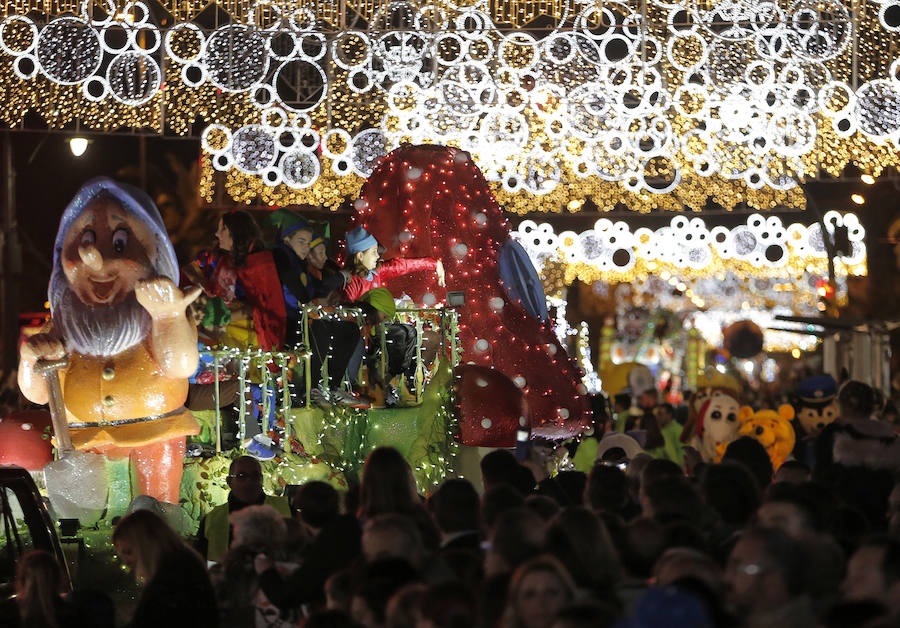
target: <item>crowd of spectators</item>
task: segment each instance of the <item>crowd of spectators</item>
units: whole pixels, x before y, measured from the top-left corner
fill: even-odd
[[[409,466],[397,450],[379,447],[369,454],[356,489],[340,494],[328,484],[314,481],[299,487],[287,505],[263,493],[259,462],[248,456],[235,459],[229,472],[230,499],[202,522],[197,539],[182,539],[151,511],[136,511],[119,521],[113,540],[120,558],[143,584],[130,625],[135,627],[168,625],[237,627],[274,626],[397,628],[570,628],[616,626],[885,628],[900,625],[900,481],[876,496],[862,483],[855,489],[868,497],[860,503],[820,478],[845,478],[849,471],[858,481],[891,466],[880,461],[841,470],[841,463],[829,459],[816,469],[792,460],[773,473],[757,442],[750,439],[731,449],[725,462],[695,465],[688,476],[677,462],[640,453],[629,459],[615,448],[607,450],[588,473],[566,471],[541,479],[504,449],[482,457],[480,487],[463,478],[448,478],[427,498],[419,495]],[[55,585],[48,575],[43,587],[34,585],[34,574],[48,571],[33,557],[23,563],[19,584],[22,624],[35,626],[112,625],[96,619],[71,621],[79,604],[45,593]],[[214,543],[227,547],[221,557],[210,554]],[[848,426],[838,421],[837,436]]]

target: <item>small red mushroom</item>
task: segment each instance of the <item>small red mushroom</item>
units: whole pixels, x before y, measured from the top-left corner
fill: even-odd
[[[30,471],[36,471],[40,470],[53,459],[50,427],[51,423],[50,413],[46,410],[24,410],[12,414],[0,419],[0,465],[6,466],[13,465],[22,467]]]

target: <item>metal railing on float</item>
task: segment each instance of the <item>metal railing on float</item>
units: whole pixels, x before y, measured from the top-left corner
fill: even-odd
[[[296,434],[290,409],[302,407],[311,407],[314,382],[311,364],[310,325],[312,321],[323,318],[354,321],[362,331],[373,328],[366,322],[362,309],[342,306],[306,306],[302,313],[301,331],[303,342],[293,348],[279,351],[269,351],[259,348],[207,347],[200,352],[211,366],[215,417],[215,445],[217,454],[222,451],[222,400],[220,387],[227,371],[238,381],[237,421],[239,442],[243,442],[246,432],[246,420],[257,392],[259,416],[266,422],[272,414],[283,417],[285,433]],[[376,332],[368,341],[380,343],[380,370],[382,381],[386,381],[388,356],[385,324],[391,322],[415,325],[416,332],[415,372],[420,375],[414,390],[409,391],[419,401],[430,366],[423,360],[423,339],[425,330],[438,330],[440,339],[435,362],[443,356],[449,361],[452,369],[459,363],[461,352],[458,340],[458,312],[452,308],[398,308],[393,319],[374,326]],[[322,360],[323,387],[328,388],[328,354]],[[367,369],[365,359],[361,365],[359,380],[361,385],[367,385],[364,375]],[[303,385],[299,395],[295,389],[294,377]]]

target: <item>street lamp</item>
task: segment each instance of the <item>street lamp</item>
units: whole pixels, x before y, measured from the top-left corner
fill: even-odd
[[[79,157],[84,154],[88,146],[89,140],[83,137],[72,137],[69,141],[70,150],[75,157]]]

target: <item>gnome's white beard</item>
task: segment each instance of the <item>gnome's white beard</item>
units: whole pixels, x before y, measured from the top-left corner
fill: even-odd
[[[113,356],[137,345],[146,337],[150,329],[151,319],[148,313],[137,301],[133,292],[119,305],[88,305],[83,303],[71,287],[62,270],[58,267],[51,278],[49,295],[51,305],[53,326],[61,335],[68,349],[84,355],[103,356]]]

